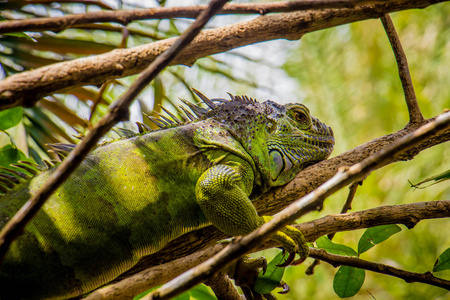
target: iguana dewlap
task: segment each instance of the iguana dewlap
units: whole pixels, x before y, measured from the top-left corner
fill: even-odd
[[[216,99],[210,100],[200,94],[209,109],[189,105],[196,116],[188,112],[184,120],[163,117],[159,122],[161,129],[106,143],[95,148],[67,181],[54,193],[21,235],[11,246],[0,267],[0,299],[19,299],[70,298],[84,294],[110,281],[134,266],[141,257],[156,252],[170,241],[185,233],[211,224],[232,236],[248,234],[268,219],[257,215],[251,200],[272,187],[285,184],[306,166],[327,158],[332,150],[334,142],[332,130],[309,114],[308,108],[301,104],[280,105],[269,100],[259,103],[248,97],[232,96],[232,100]],[[0,229],[17,211],[46,182],[54,166],[27,180],[16,174],[4,171],[0,176],[0,190],[6,192],[0,198]],[[300,232],[290,227],[274,236],[289,251],[295,251],[305,255],[298,247],[301,237]],[[72,145],[54,145],[55,149],[61,153],[69,152]],[[24,164],[21,173],[28,174]]]

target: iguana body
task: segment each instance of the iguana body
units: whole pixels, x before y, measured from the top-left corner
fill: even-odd
[[[0,267],[0,299],[57,298],[70,298],[84,294],[110,281],[136,264],[141,257],[156,252],[170,241],[187,232],[212,224],[229,235],[245,235],[260,226],[265,219],[258,216],[250,200],[273,186],[286,184],[306,165],[326,158],[330,153],[334,142],[331,129],[310,116],[305,106],[293,104],[282,106],[270,101],[258,103],[246,97],[235,97],[230,101],[216,99],[216,105],[206,99],[211,109],[193,108],[199,117],[183,124],[170,125],[163,129],[108,143],[97,147],[67,181],[55,192],[17,240],[11,246]],[[0,229],[15,213],[48,178],[53,167],[26,181],[18,184],[0,198]],[[295,235],[288,236],[281,232],[276,237],[291,251],[298,241]],[[0,177],[0,184],[7,182]]]

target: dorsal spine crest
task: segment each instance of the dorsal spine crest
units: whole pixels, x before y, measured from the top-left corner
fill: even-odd
[[[210,99],[196,89],[192,88],[192,90],[202,101],[206,106],[206,108],[200,106],[192,103],[184,99],[179,99],[184,105],[177,106],[180,115],[176,116],[167,109],[160,105],[161,109],[167,116],[157,112],[158,118],[142,113],[147,119],[159,128],[153,131],[150,126],[141,122],[136,122],[138,129],[138,133],[128,129],[115,127],[113,130],[121,139],[125,139],[152,132],[189,124],[199,121],[207,119],[207,113],[214,111],[220,105],[227,102],[238,101],[246,103],[253,103],[258,101],[245,95],[240,96],[229,93],[230,99],[216,98]],[[43,171],[53,168],[60,161],[51,161],[43,160],[44,166],[28,161],[20,161],[8,167],[0,167],[0,196],[11,190],[16,186],[24,181],[29,180]],[[52,152],[56,154],[60,160],[64,159],[76,146],[75,144],[56,143],[54,144],[46,144],[49,148],[48,152]],[[116,141],[115,140],[100,143],[97,147]],[[74,137],[81,140],[84,135],[80,133]]]

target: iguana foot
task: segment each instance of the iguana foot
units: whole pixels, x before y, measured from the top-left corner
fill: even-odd
[[[281,267],[285,267],[289,265],[297,265],[305,261],[305,260],[309,255],[309,247],[301,231],[291,226],[287,226],[276,233],[272,238],[273,239],[279,242],[282,246],[283,251],[289,252],[289,256],[285,262],[279,265]],[[263,216],[264,223],[269,221],[273,218],[268,216]],[[300,258],[297,260],[295,260],[295,254],[299,254]]]

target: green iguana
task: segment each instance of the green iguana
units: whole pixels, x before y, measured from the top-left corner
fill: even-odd
[[[235,236],[248,234],[271,218],[258,216],[250,199],[256,198],[271,187],[283,185],[292,180],[297,173],[308,165],[326,159],[332,151],[334,141],[332,129],[311,116],[308,109],[302,104],[280,105],[269,100],[260,103],[246,96],[231,96],[231,100],[209,99],[195,90],[208,109],[185,102],[196,115],[183,108],[186,115],[179,119],[170,112],[153,121],[163,127],[158,130],[138,134],[110,142],[100,145],[91,152],[80,166],[62,186],[58,188],[26,228],[24,233],[12,244],[0,267],[0,296],[1,300],[14,299],[70,298],[84,294],[112,280],[135,265],[142,257],[158,251],[170,241],[185,233],[212,224],[228,235]],[[13,167],[4,169],[0,176],[0,227],[4,227],[7,222],[17,211],[42,185],[54,169],[54,165],[36,173],[36,165],[20,162]],[[299,230],[289,226],[274,236],[288,252],[308,256],[307,247]],[[64,156],[75,146],[64,144],[54,144],[53,149]],[[140,128],[150,129],[141,123]]]

